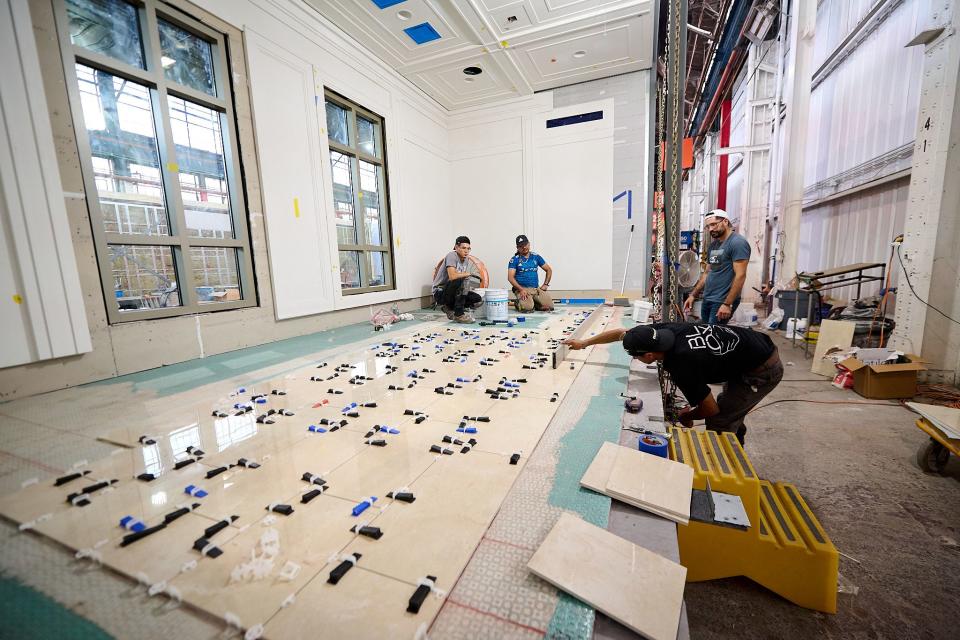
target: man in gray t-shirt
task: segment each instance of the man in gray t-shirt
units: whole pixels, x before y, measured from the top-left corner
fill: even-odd
[[[749,242],[739,234],[733,231],[729,216],[721,209],[715,209],[709,213],[705,219],[705,226],[712,239],[707,251],[707,268],[684,303],[684,312],[689,313],[699,293],[703,292],[700,317],[707,324],[726,324],[739,305],[741,292],[745,281],[747,266],[751,253]]]
[[[437,269],[432,286],[434,298],[449,318],[458,322],[473,323],[473,317],[465,311],[467,307],[473,308],[483,301],[477,293],[467,290],[465,286],[466,279],[472,276],[468,268],[468,257],[471,250],[470,239],[465,236],[461,236],[456,239],[454,250],[448,253]]]

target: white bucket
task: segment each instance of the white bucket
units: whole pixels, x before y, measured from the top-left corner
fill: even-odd
[[[508,321],[508,306],[509,300],[507,291],[498,289],[487,289],[485,292],[485,310],[486,318],[491,321]]]
[[[477,288],[472,290],[474,293],[478,294],[481,298],[481,304],[474,310],[474,314],[476,318],[485,318],[485,296],[487,289],[483,288]]]
[[[633,310],[632,317],[635,322],[645,323],[649,320],[649,316],[653,308],[653,304],[652,303],[640,300],[633,301]]]

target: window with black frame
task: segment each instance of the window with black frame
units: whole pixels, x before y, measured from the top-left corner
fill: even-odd
[[[256,299],[240,169],[225,36],[166,3],[155,0],[61,0],[55,3],[58,27],[100,273],[110,321],[141,320],[255,305]]]
[[[387,192],[385,143],[382,118],[337,94],[327,91],[325,104],[339,257],[341,290],[346,294],[394,289],[389,207]]]

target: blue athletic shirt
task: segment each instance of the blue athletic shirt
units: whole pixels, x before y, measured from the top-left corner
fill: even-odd
[[[508,269],[515,269],[515,280],[524,288],[539,288],[539,282],[538,269],[547,262],[538,254],[531,252],[525,257],[518,255],[514,255],[509,262]]]

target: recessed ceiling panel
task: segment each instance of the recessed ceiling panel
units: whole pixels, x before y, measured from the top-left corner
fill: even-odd
[[[573,83],[650,67],[652,51],[652,0],[307,0],[315,9],[448,109],[462,108]],[[471,65],[480,67],[483,73],[469,77],[461,71]]]
[[[645,17],[637,17],[612,24],[589,28],[510,48],[507,53],[517,64],[535,90],[542,90],[649,67],[650,47],[649,35],[645,31]]]

